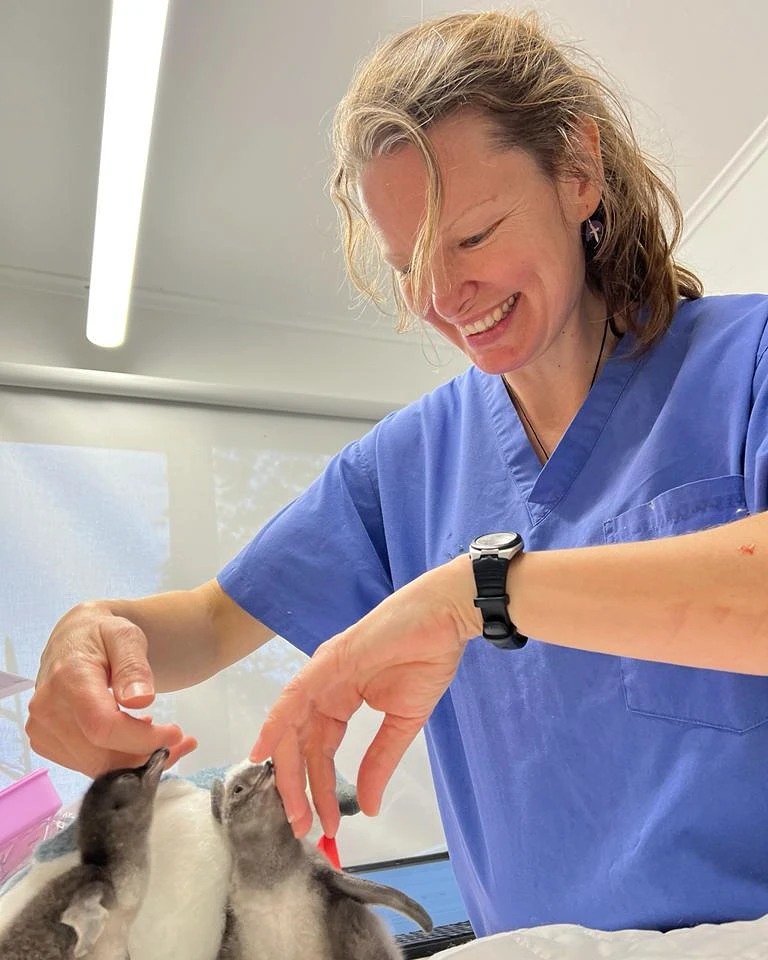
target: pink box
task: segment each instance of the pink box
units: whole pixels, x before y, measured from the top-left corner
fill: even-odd
[[[47,827],[61,806],[61,801],[45,769],[39,769],[27,775],[0,791],[0,884],[9,877],[30,858],[37,843],[44,837]]]

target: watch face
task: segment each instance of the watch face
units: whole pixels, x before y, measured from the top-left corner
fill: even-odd
[[[502,533],[492,533],[480,536],[474,540],[473,545],[480,549],[507,549],[516,545],[521,542],[521,538],[518,533],[508,532]]]

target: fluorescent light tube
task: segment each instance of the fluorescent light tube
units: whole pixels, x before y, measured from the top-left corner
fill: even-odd
[[[86,331],[87,339],[100,347],[116,347],[124,343],[132,287],[137,241],[157,86],[169,0],[113,0],[108,57],[106,90]]]

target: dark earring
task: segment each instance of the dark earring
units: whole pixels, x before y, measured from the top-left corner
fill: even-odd
[[[592,261],[595,257],[603,240],[605,229],[604,220],[605,212],[601,201],[592,215],[582,223],[582,241],[584,246],[586,263]]]

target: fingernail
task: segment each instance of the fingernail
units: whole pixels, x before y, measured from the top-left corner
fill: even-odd
[[[130,684],[123,690],[121,699],[126,700],[152,695],[152,688],[145,682],[135,682]]]

